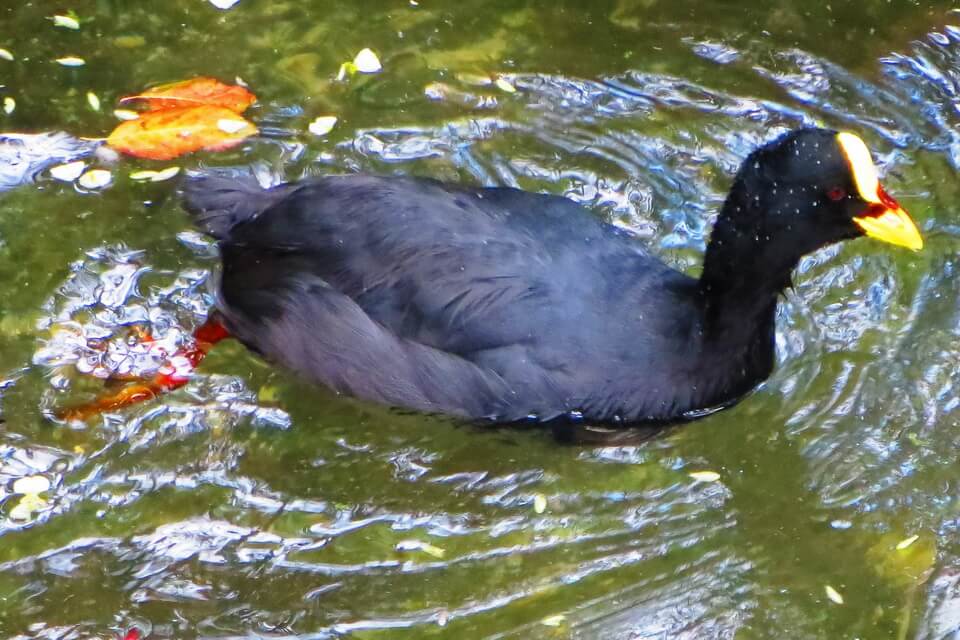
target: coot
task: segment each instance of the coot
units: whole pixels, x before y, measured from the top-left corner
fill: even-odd
[[[769,375],[774,364],[775,305],[800,257],[826,245],[864,235],[918,251],[923,242],[912,220],[881,187],[866,144],[854,134],[809,128],[788,133],[754,151],[742,164],[714,225],[700,278],[684,275],[649,255],[634,236],[565,198],[506,188],[477,188],[422,179],[360,175],[328,176],[262,189],[253,181],[195,174],[185,186],[185,204],[198,226],[217,240],[223,257],[217,311],[228,332],[261,355],[333,390],[383,404],[476,419],[510,422],[573,416],[600,423],[663,422],[689,418],[706,409],[732,404]]]

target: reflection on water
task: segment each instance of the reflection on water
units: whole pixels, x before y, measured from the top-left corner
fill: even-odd
[[[711,33],[692,26],[672,42],[671,59],[689,56],[690,69],[622,54],[588,74],[564,71],[526,13],[507,11],[494,36],[479,28],[471,47],[451,50],[449,40],[418,45],[444,54],[423,67],[398,57],[394,73],[364,80],[357,99],[325,97],[324,109],[344,108],[338,136],[326,144],[297,134],[314,105],[281,100],[283,81],[258,83],[265,136],[241,152],[207,161],[257,165],[264,177],[338,171],[408,173],[560,193],[635,231],[672,265],[696,271],[713,214],[738,163],[754,146],[787,129],[811,123],[855,128],[875,147],[887,185],[926,228],[929,249],[918,255],[896,254],[863,241],[829,248],[805,259],[780,314],[777,374],[742,405],[644,445],[580,449],[558,445],[538,431],[489,431],[363,405],[298,383],[230,343],[218,348],[191,384],[165,398],[80,425],[55,424],[51,410],[101,391],[107,377],[154,371],[203,319],[211,304],[215,249],[180,217],[169,188],[120,184],[102,198],[83,201],[71,191],[17,192],[0,206],[23,216],[63,215],[65,240],[50,239],[49,222],[25,218],[0,227],[0,273],[14,283],[22,263],[51,272],[50,285],[28,297],[8,284],[12,307],[39,310],[37,327],[0,316],[0,354],[13,354],[0,371],[5,429],[0,435],[0,496],[6,516],[21,497],[13,492],[14,479],[42,474],[52,485],[28,520],[0,519],[0,629],[22,638],[94,638],[137,624],[157,637],[479,637],[512,638],[953,637],[960,632],[957,585],[957,375],[960,299],[951,247],[957,160],[957,30],[941,25],[922,42],[896,41],[878,61],[855,70],[783,40]],[[248,3],[221,20],[275,17],[273,44],[296,40],[291,6]],[[622,2],[606,15],[627,47],[641,27],[639,3]],[[286,75],[317,83],[319,59],[300,53],[277,62]],[[505,36],[516,33],[530,58],[509,74]],[[407,17],[402,29],[419,36],[440,28],[427,11]],[[516,93],[475,81],[477,68],[503,74]],[[67,232],[90,216],[117,228]],[[439,22],[468,21],[475,2],[458,13],[437,12]],[[162,25],[185,20],[173,9],[153,17]],[[148,327],[154,343],[135,340],[136,327]],[[706,469],[720,474],[714,483],[689,474]],[[267,36],[250,31],[253,50]]]

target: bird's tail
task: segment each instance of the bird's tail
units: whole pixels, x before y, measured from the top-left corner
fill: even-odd
[[[195,172],[188,175],[182,186],[183,206],[192,217],[196,225],[206,233],[218,240],[226,240],[234,227],[254,218],[287,194],[286,184],[264,190],[252,175],[221,174],[210,172]]]

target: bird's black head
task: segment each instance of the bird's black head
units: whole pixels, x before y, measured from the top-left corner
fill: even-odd
[[[810,128],[790,132],[754,151],[742,164],[713,231],[704,268],[706,284],[730,284],[769,279],[774,289],[789,283],[790,272],[802,256],[828,244],[864,235],[915,250],[922,248],[922,238],[907,213],[881,188],[869,150],[860,138],[851,133]]]

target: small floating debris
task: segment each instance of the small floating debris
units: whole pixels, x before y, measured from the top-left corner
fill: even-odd
[[[78,67],[83,66],[87,63],[83,58],[75,56],[67,56],[53,60],[58,64],[68,67]]]
[[[444,557],[446,551],[441,548],[425,542],[417,540],[406,540],[398,543],[395,547],[397,551],[402,551],[406,552],[413,551],[420,551],[439,559]]]
[[[309,132],[317,136],[323,136],[329,133],[334,127],[338,121],[337,116],[321,116],[311,122],[308,127]]]
[[[36,494],[25,494],[19,501],[10,511],[9,516],[11,520],[23,522],[31,519],[33,514],[43,509],[47,506],[48,502]]]
[[[353,63],[357,71],[363,73],[376,73],[382,70],[382,65],[376,54],[370,48],[364,48],[354,58]]]
[[[908,548],[912,545],[919,539],[920,535],[913,535],[899,542],[896,546],[896,550],[900,551],[904,550]]]
[[[99,169],[94,169],[87,172],[80,176],[77,182],[83,188],[89,190],[94,190],[101,189],[109,185],[112,181],[112,175],[110,171]]]
[[[227,10],[233,7],[238,4],[239,0],[209,0],[210,4],[219,9],[223,10]]]
[[[533,509],[536,514],[540,514],[544,513],[547,507],[547,498],[542,494],[534,494]]]
[[[691,478],[697,481],[702,482],[715,482],[721,478],[720,474],[716,472],[712,471],[696,471],[688,474]]]
[[[502,76],[498,76],[494,83],[499,89],[507,93],[516,93],[517,89],[507,79]]]
[[[88,91],[86,94],[86,99],[88,104],[92,110],[96,111],[100,111],[101,105],[99,98],[94,92]]]
[[[12,53],[8,50],[0,47],[0,59],[8,61],[14,61],[14,57]]]
[[[173,166],[159,171],[149,170],[138,171],[130,174],[132,180],[144,182],[160,182],[168,180],[179,174],[180,170],[180,166]]]
[[[562,625],[566,620],[565,616],[561,614],[556,615],[548,616],[541,620],[541,624],[548,627],[558,627]]]
[[[34,513],[45,508],[48,503],[40,494],[49,490],[51,486],[49,479],[41,475],[36,475],[20,478],[13,483],[12,490],[14,494],[22,494],[22,498],[18,502],[8,513],[11,520],[23,522],[31,519]]]
[[[337,80],[344,80],[347,76],[359,73],[369,74],[376,73],[382,70],[382,65],[376,54],[370,48],[365,48],[357,53],[353,60],[342,64],[337,75]]]
[[[829,585],[825,585],[825,592],[829,600],[834,603],[838,605],[844,604],[844,600],[841,594],[835,589]]]
[[[49,479],[41,475],[35,475],[19,478],[13,483],[12,488],[14,493],[27,495],[30,494],[37,494],[45,492],[49,490],[51,486]]]
[[[65,182],[73,182],[82,175],[87,166],[84,161],[76,161],[52,167],[49,172],[54,179]]]
[[[57,27],[73,30],[80,30],[80,24],[75,15],[55,15],[49,18],[53,21],[54,26]]]
[[[16,100],[12,97],[8,96],[3,99],[3,110],[5,114],[10,115],[15,111],[16,107]]]

